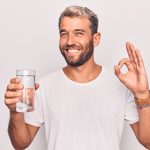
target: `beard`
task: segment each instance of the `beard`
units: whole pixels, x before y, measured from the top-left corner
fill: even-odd
[[[69,45],[65,45],[65,46],[61,48],[59,44],[59,48],[61,52],[61,53],[65,59],[67,64],[73,67],[77,67],[82,65],[88,61],[91,57],[93,54],[94,48],[93,44],[93,40],[90,40],[85,46],[85,48],[86,50],[80,54],[78,58],[74,61],[70,58],[68,57],[67,56],[64,51],[67,49],[71,48],[74,49],[79,49],[79,46],[74,45],[76,44]],[[82,45],[81,48],[83,49]]]

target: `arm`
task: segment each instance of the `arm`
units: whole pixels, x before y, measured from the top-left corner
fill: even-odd
[[[9,109],[10,111],[10,119],[8,127],[8,131],[13,147],[18,150],[22,149],[21,150],[29,146],[30,142],[31,143],[39,128],[25,123],[24,118],[24,114],[22,113],[16,112],[16,104],[19,100],[22,95],[22,91],[23,87],[20,83],[20,80],[15,78],[11,80],[9,86],[8,84],[7,89],[5,95],[5,103]]]
[[[144,99],[142,100],[148,99],[149,95],[149,90],[148,81],[144,65],[144,63],[140,54],[139,50],[134,48],[133,44],[129,43],[127,43],[126,46],[129,58],[130,59],[126,58],[122,59],[116,67],[115,65],[115,73],[116,75],[119,79],[127,88],[131,90],[135,97],[139,99]],[[139,117],[139,122],[132,124],[131,127],[140,143],[147,148],[150,149],[150,107],[139,109],[138,107]],[[128,70],[126,74],[121,73],[121,69],[123,65],[127,65],[126,66]]]
[[[141,110],[139,110],[139,113],[140,121],[136,123],[132,124],[131,123],[131,128],[132,128],[138,140],[143,146],[149,150],[150,150],[150,142],[149,144],[150,140],[149,136],[150,130],[150,108],[145,108]]]
[[[10,119],[8,129],[9,136],[11,140],[12,144],[15,147],[13,148],[23,149],[29,146],[32,141],[34,138],[39,128],[25,123],[24,121],[24,117],[22,113],[14,114],[11,113],[10,115]]]

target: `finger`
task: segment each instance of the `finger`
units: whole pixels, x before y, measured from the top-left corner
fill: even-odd
[[[115,75],[116,75],[121,81],[124,75],[121,73],[120,67],[116,65],[117,66],[114,66]]]
[[[23,89],[23,85],[21,84],[11,84],[13,83],[9,84],[8,83],[7,90],[8,91],[21,90]]]
[[[127,41],[126,46],[127,51],[130,61],[133,62],[133,59],[132,54],[130,50],[130,43],[128,42]]]
[[[12,98],[21,97],[23,95],[22,92],[17,92],[7,91],[5,94],[5,98]]]
[[[16,97],[17,98],[9,98],[5,99],[5,104],[8,105],[14,104],[20,101],[20,99]]]
[[[114,65],[115,74],[117,75],[121,73],[120,68],[120,67],[116,65],[115,67]]]
[[[37,90],[38,89],[40,85],[37,83],[35,83],[35,90]]]
[[[11,82],[9,83],[18,84],[22,81],[18,78],[13,78],[9,81]]]
[[[144,63],[141,55],[139,50],[137,49],[135,53],[136,53],[137,58],[138,62],[138,66],[141,67],[145,66],[144,65]]]
[[[135,53],[136,50],[133,44],[130,43],[129,45],[129,49],[131,53],[133,59],[133,63],[136,65],[138,65],[138,61],[137,57]]]
[[[121,60],[120,61],[118,64],[119,68],[122,68],[123,65],[127,65],[126,66],[129,71],[133,70],[133,68],[132,64],[128,58],[125,58]]]
[[[33,97],[34,96],[35,90],[31,88],[32,89],[27,89],[26,91],[26,95],[29,99],[29,97]]]

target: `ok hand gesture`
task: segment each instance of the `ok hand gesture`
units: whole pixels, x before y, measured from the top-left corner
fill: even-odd
[[[120,61],[116,67],[115,65],[115,73],[116,75],[119,79],[126,87],[132,91],[135,97],[143,99],[148,97],[149,95],[149,91],[147,75],[145,69],[143,60],[140,54],[140,51],[134,47],[134,45],[128,42],[126,43],[126,47],[129,58],[125,58],[121,60]],[[126,66],[128,71],[124,75],[121,71],[121,69],[124,64]]]

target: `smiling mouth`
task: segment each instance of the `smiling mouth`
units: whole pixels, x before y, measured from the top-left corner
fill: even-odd
[[[67,49],[67,52],[71,53],[75,53],[79,51],[80,50],[74,49]]]
[[[64,50],[66,54],[66,55],[71,56],[78,55],[82,52],[81,49],[66,49]]]

